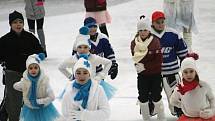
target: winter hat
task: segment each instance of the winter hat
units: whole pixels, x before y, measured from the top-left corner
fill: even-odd
[[[9,22],[10,26],[11,24],[14,20],[19,19],[23,21],[24,23],[24,19],[22,14],[16,11],[15,11],[9,14]]]
[[[26,61],[26,67],[28,70],[29,65],[34,64],[38,64],[40,67],[40,62],[45,59],[45,57],[44,53],[38,53],[40,54],[35,54],[28,56],[28,57]]]
[[[75,63],[74,67],[74,71],[73,69],[74,73],[78,70],[76,69],[82,68],[86,69],[86,71],[87,69],[91,76],[92,66],[91,68],[91,63],[87,60],[83,58],[81,58]]]
[[[91,26],[96,25],[96,20],[92,17],[88,17],[86,18],[85,18],[84,22],[84,26],[90,27]]]
[[[76,43],[77,41],[76,46],[76,50],[78,47],[78,46],[82,45],[86,45],[90,48],[88,49],[91,49],[90,36],[89,35],[85,35],[79,34],[76,38]]]
[[[150,28],[151,28],[149,24],[149,20],[145,18],[142,18],[138,21],[137,26],[137,31],[144,30],[150,30]]]
[[[188,57],[184,59],[181,64],[181,69],[182,71],[188,68],[189,68],[193,69],[197,71],[197,68],[195,60],[193,57]]]
[[[163,18],[165,19],[165,16],[163,12],[159,11],[155,11],[152,15],[152,22],[158,20],[158,19]]]
[[[84,26],[79,29],[79,33],[83,35],[88,35],[89,33],[89,28],[85,26]]]

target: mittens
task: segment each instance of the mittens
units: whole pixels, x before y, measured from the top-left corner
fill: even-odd
[[[200,117],[204,119],[208,119],[212,117],[214,115],[214,111],[213,113],[212,109],[206,109],[202,111],[200,111]]]

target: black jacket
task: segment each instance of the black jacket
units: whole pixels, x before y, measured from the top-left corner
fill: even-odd
[[[22,31],[20,35],[18,35],[13,31],[11,30],[10,32],[0,38],[0,60],[1,62],[5,62],[6,69],[15,71],[23,73],[26,68],[26,60],[28,56],[35,53],[37,54],[43,52],[43,50],[40,44],[38,39],[31,33],[24,30]]]

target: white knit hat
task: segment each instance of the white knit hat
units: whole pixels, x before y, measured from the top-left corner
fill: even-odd
[[[188,57],[184,59],[181,64],[181,71],[182,71],[188,68],[195,69],[193,70],[197,71],[197,68],[195,60],[193,57]]]
[[[26,61],[26,67],[28,70],[29,65],[34,64],[38,64],[40,66],[39,64],[41,60],[40,59],[37,54],[35,54],[28,56],[28,57]]]
[[[76,46],[76,50],[78,46],[82,45],[86,45],[90,48],[91,48],[90,39],[90,35],[85,35],[79,34],[76,38],[76,44],[75,48]]]
[[[144,30],[149,30],[150,32],[151,28],[149,22],[149,20],[145,18],[143,18],[139,20],[137,24],[137,31]]]
[[[82,68],[86,69],[86,71],[87,69],[90,74],[91,76],[92,66],[91,68],[91,63],[87,60],[83,58],[80,58],[76,63],[74,66],[73,72],[75,73],[77,70],[77,69]]]

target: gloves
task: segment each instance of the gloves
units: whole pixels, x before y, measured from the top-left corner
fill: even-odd
[[[44,104],[44,106],[48,106],[51,102],[52,100],[49,98],[41,98],[36,100],[38,104]]]
[[[145,70],[144,64],[140,63],[136,63],[135,65],[137,73],[139,73]]]
[[[108,76],[109,74],[111,79],[115,79],[118,73],[118,64],[116,63],[112,63],[112,65],[109,71],[108,72]]]
[[[187,57],[191,57],[195,59],[193,60],[198,60],[199,59],[199,55],[197,53],[193,52],[191,53],[189,53],[188,52]]]
[[[208,119],[212,117],[214,115],[214,111],[213,113],[212,109],[206,109],[202,111],[200,111],[200,117],[204,119]]]

